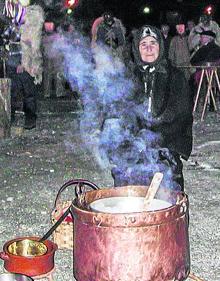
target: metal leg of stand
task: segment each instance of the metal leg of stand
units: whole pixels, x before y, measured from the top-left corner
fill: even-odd
[[[220,96],[220,83],[217,71],[217,70],[216,68],[214,72],[216,80],[218,88],[219,94]]]
[[[205,71],[205,69],[202,69],[201,76],[199,81],[199,85],[197,91],[196,97],[193,110],[193,114],[196,110],[196,109],[198,101],[201,88],[202,84]]]
[[[213,77],[214,71],[215,70],[211,70],[210,78],[207,72],[207,69],[206,71],[206,75],[208,82],[208,86],[206,96],[205,95],[205,100],[202,113],[201,120],[202,121],[204,120],[204,116],[208,101],[208,100],[210,96],[212,84]]]
[[[6,77],[6,63],[5,59],[1,60],[3,61],[3,73],[5,79]]]
[[[215,100],[214,94],[211,88],[210,92],[212,101],[213,102],[214,110],[217,111],[217,108]]]
[[[214,83],[212,82],[211,81],[210,96],[209,100],[211,97],[215,111],[217,111],[217,108],[214,95],[212,88],[212,84]],[[206,73],[208,82],[208,84],[211,77],[211,74],[208,73],[210,72],[206,70]],[[212,80],[213,82],[214,81],[215,76],[214,75],[213,73],[213,77]],[[216,71],[214,69],[210,71],[214,73]]]

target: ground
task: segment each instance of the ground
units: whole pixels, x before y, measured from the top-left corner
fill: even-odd
[[[0,178],[1,186],[0,201],[1,205],[0,216],[0,246],[1,250],[6,241],[21,236],[41,236],[51,227],[51,212],[54,207],[54,201],[59,188],[65,181],[75,178],[86,178],[103,188],[112,186],[113,182],[109,171],[104,171],[100,169],[91,155],[81,143],[79,128],[79,120],[80,112],[73,111],[64,113],[57,113],[41,112],[37,121],[37,128],[30,131],[22,131],[23,118],[22,114],[17,114],[16,126],[12,128],[12,138],[0,140],[0,165],[1,169]],[[190,207],[190,222],[189,231],[191,262],[191,271],[206,281],[220,281],[220,203],[220,124],[219,115],[215,113],[208,113],[204,122],[199,121],[199,115],[195,115],[194,128],[194,144],[192,154],[188,162],[184,162],[185,190],[189,197]],[[55,263],[56,269],[53,280],[62,281],[74,280],[73,273],[73,267],[72,250],[59,250],[55,255]],[[74,192],[70,188],[63,194],[63,199],[72,199]],[[0,272],[4,271],[4,262],[0,259]]]

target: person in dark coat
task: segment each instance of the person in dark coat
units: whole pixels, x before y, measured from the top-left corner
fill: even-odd
[[[169,33],[170,29],[169,25],[167,24],[162,24],[161,26],[161,30],[164,40],[165,55],[168,57],[169,55],[169,50],[170,44],[172,37]]]
[[[192,65],[199,65],[207,63],[219,63],[220,61],[220,48],[215,42],[216,34],[213,32],[209,30],[207,31],[202,31],[200,34],[201,39],[199,40],[201,41],[200,43],[201,45],[199,49],[195,52],[190,61]]]
[[[125,30],[120,20],[115,18],[110,12],[107,12],[103,14],[103,22],[98,26],[97,35],[97,39],[98,43],[100,41],[104,43],[114,49],[118,48],[118,47],[123,45],[125,42]]]
[[[205,30],[200,33],[200,46],[193,54],[190,61],[191,64],[199,66],[200,65],[205,65],[209,64],[210,66],[213,65],[219,65],[220,63],[220,46],[216,44],[215,40],[216,36],[216,34],[210,30],[205,31]],[[197,88],[201,77],[201,69],[196,68],[198,69],[197,70],[191,80],[195,88]],[[210,98],[209,111],[215,111],[215,109],[212,98],[211,100]]]
[[[130,68],[130,77],[133,81],[135,90],[121,102],[113,116],[105,121],[102,128],[102,134],[106,135],[111,131],[111,144],[103,141],[104,147],[108,152],[108,157],[113,165],[112,174],[115,186],[134,185],[148,185],[156,171],[164,172],[164,185],[179,190],[184,190],[184,182],[182,170],[183,166],[182,159],[186,160],[189,158],[192,148],[192,125],[193,121],[192,112],[192,100],[189,86],[184,76],[181,71],[170,64],[165,56],[164,44],[161,32],[156,28],[148,25],[137,30],[134,36],[132,49],[134,57],[134,62]],[[116,130],[121,137],[115,141]]]
[[[125,44],[125,35],[126,31],[120,19],[118,19],[111,14],[110,12],[107,12],[102,15],[103,21],[97,26],[96,43],[99,45],[104,45],[108,47],[112,52],[115,55],[122,57],[123,48]]]
[[[13,124],[15,118],[16,104],[16,100],[19,95],[22,94],[23,110],[25,116],[24,125],[24,129],[30,130],[36,127],[37,111],[37,97],[39,90],[39,86],[42,81],[42,73],[43,69],[42,65],[41,44],[41,36],[44,19],[44,11],[40,5],[34,5],[34,0],[31,4],[29,0],[20,0],[18,1],[6,1],[6,12],[8,10],[12,25],[8,27],[7,33],[9,33],[8,43],[6,48],[9,52],[8,59],[6,65],[7,76],[11,79],[11,120]],[[12,13],[13,9],[18,10],[17,14]]]

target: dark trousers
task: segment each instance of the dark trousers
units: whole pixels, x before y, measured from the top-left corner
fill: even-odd
[[[37,93],[38,89],[36,85],[34,83],[34,79],[25,71],[22,73],[16,73],[16,68],[14,67],[7,67],[7,74],[8,76],[11,80],[11,103],[12,113],[15,112],[16,106],[16,101],[19,94],[22,94],[23,104],[23,110],[25,114],[26,117],[29,118],[36,117],[36,112],[37,106],[36,108]]]
[[[180,160],[180,155],[176,153],[172,153],[175,161],[175,163],[171,164],[171,167],[173,171],[173,181],[177,183],[181,188],[181,191],[184,191],[184,185],[183,168],[183,164],[181,158]]]

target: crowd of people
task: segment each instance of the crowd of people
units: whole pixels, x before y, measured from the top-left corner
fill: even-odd
[[[126,131],[126,135],[130,135],[129,139],[123,138],[115,144],[114,149],[105,142],[105,152],[112,166],[112,174],[116,187],[128,184],[146,184],[147,180],[152,177],[151,173],[156,171],[169,169],[169,174],[179,189],[184,190],[183,169],[182,159],[188,160],[192,149],[192,129],[193,119],[192,114],[193,102],[194,72],[180,67],[185,66],[219,62],[220,54],[220,28],[210,15],[201,15],[198,25],[190,20],[186,25],[180,17],[176,22],[176,35],[171,36],[170,27],[167,23],[163,23],[160,29],[147,24],[128,33],[121,20],[115,17],[110,12],[106,12],[95,20],[91,28],[91,50],[103,48],[123,62],[126,68],[126,77],[132,81],[134,85],[133,89],[122,101],[118,101],[117,109],[120,103],[120,111],[105,112],[106,107],[100,106],[101,110],[100,115],[103,119],[98,129],[101,135],[106,133],[106,125],[113,120],[117,123],[121,131]],[[8,52],[9,56],[6,62],[7,76],[11,78],[11,87],[12,123],[15,115],[16,98],[21,92],[23,97],[23,109],[25,116],[24,129],[32,129],[36,127],[36,101],[43,74],[50,77],[45,80],[56,79],[58,93],[62,90],[59,86],[57,66],[53,64],[44,68],[42,53],[42,43],[47,57],[57,60],[57,52],[54,58],[50,56],[51,44],[65,34],[71,44],[80,44],[80,37],[72,24],[66,23],[59,27],[45,20],[45,13],[40,6],[28,0],[6,0],[4,13],[10,24],[2,32],[2,43]],[[152,166],[152,158],[158,165],[150,171],[144,169],[144,175],[140,175],[140,167]],[[132,157],[129,152],[137,145],[136,157]]]

